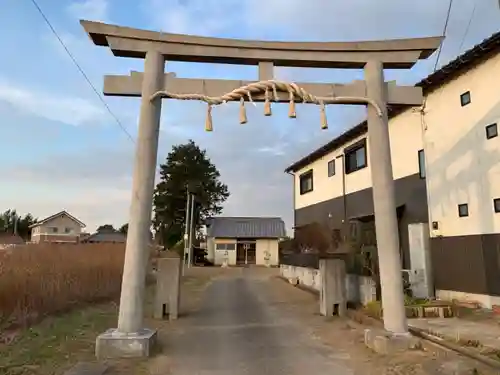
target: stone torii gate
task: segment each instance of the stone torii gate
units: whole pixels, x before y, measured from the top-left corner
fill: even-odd
[[[385,330],[394,335],[408,335],[404,306],[393,177],[388,128],[387,105],[420,106],[423,100],[422,89],[411,86],[398,86],[384,81],[384,68],[397,69],[410,69],[418,60],[428,58],[441,44],[442,37],[359,42],[271,42],[213,38],[155,32],[88,21],[80,21],[95,45],[109,47],[115,56],[145,59],[144,73],[132,72],[125,76],[104,76],[104,95],[116,96],[141,97],[139,125],[133,176],[132,197],[117,329],[111,329],[97,338],[96,355],[129,356],[147,356],[156,336],[156,331],[143,328],[143,302],[147,264],[147,240],[151,219],[160,122],[161,98],[205,100],[209,105],[206,130],[212,130],[210,107],[231,100],[240,101],[243,110],[245,100],[265,102],[265,115],[271,115],[270,101],[290,101],[290,117],[295,117],[295,101],[320,104],[323,128],[327,128],[324,105],[338,103],[368,105],[368,133],[376,229],[380,269]],[[259,65],[259,83],[231,80],[178,78],[172,73],[165,73],[165,60],[175,61]],[[355,81],[350,84],[298,83],[292,84],[273,80],[273,66],[365,69],[365,81]],[[246,123],[245,111],[240,116],[240,123]]]

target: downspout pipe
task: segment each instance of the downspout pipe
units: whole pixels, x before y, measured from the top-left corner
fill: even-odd
[[[295,193],[296,195],[296,189],[295,174],[287,170],[286,173],[293,177],[293,194],[292,198],[293,204],[293,223],[292,228],[293,230],[296,226],[296,213],[295,215],[296,209],[295,211],[296,206],[295,204],[296,198]]]
[[[342,164],[342,186],[343,206],[343,223],[347,223],[347,208],[346,189],[346,185],[345,164],[345,156],[346,155],[342,154],[338,156],[337,155],[336,159],[340,159]]]

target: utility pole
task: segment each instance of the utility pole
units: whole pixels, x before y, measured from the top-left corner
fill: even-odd
[[[13,231],[14,235],[17,235],[18,233],[18,223],[19,217],[16,215],[14,218],[14,226]]]
[[[195,199],[195,195],[191,193],[190,194],[190,212],[189,233],[189,238],[188,242],[189,246],[188,253],[188,267],[189,269],[192,265],[193,239],[195,223],[194,222],[194,213]]]
[[[191,197],[189,189],[187,186],[186,191],[186,200],[185,221],[184,242],[184,251],[182,259],[182,263],[183,267],[182,266],[183,273],[184,275],[184,271],[186,260],[186,256],[189,252],[189,234],[190,222],[192,221],[190,215],[190,203]]]

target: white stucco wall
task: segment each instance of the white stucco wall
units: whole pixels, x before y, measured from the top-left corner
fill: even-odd
[[[213,240],[214,244],[214,265],[222,265],[227,257],[228,265],[236,265],[236,239],[226,239],[214,238]],[[234,250],[217,250],[217,244],[234,244],[235,248]]]
[[[500,55],[497,55],[430,94],[427,100],[424,131],[427,162],[427,186],[429,197],[429,206],[430,222],[437,221],[440,227],[438,231],[432,231],[431,236],[450,236],[495,233],[500,232],[500,214],[493,211],[493,198],[500,198],[500,137],[486,139],[486,126],[500,121],[500,97],[498,89],[492,80],[500,74]],[[469,217],[458,217],[458,204],[468,203]],[[460,94],[470,90],[471,103],[463,107],[460,103]]]
[[[207,240],[207,259],[213,262],[215,258],[215,243],[214,238],[210,237],[208,237]]]
[[[264,265],[275,266],[279,265],[279,254],[278,239],[256,239],[256,265]],[[265,256],[267,251],[269,255],[269,261],[266,261]]]

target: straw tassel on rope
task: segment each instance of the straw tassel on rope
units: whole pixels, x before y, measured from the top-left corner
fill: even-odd
[[[247,122],[247,118],[245,106],[245,102],[243,97],[241,97],[240,100],[240,105],[239,118],[240,124],[246,124]]]
[[[269,90],[267,87],[265,90],[265,96],[264,111],[264,115],[266,116],[270,116],[272,115],[270,99]]]
[[[209,132],[213,131],[212,114],[211,113],[212,109],[212,105],[209,103],[208,103],[206,120],[205,125],[205,129],[208,133]]]
[[[320,113],[321,129],[328,129],[328,126],[326,114],[326,110],[325,105],[323,101],[320,101]]]
[[[294,98],[294,94],[291,90],[289,93],[289,100],[290,98],[289,107],[289,112],[288,114],[289,118],[296,118],[296,110]]]

